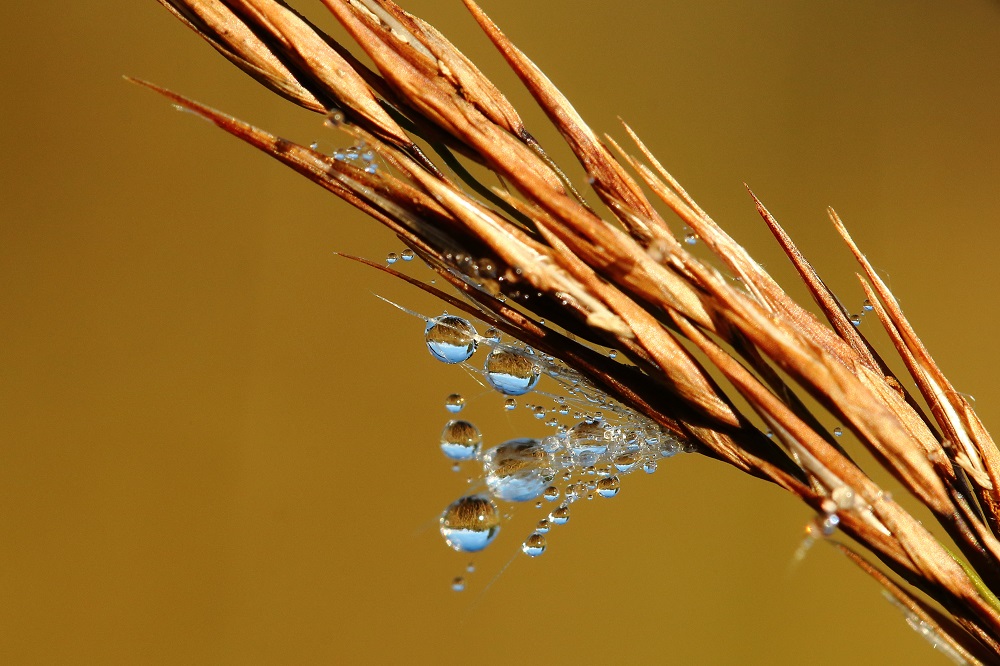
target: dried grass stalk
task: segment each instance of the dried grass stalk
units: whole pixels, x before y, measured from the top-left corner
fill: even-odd
[[[847,557],[876,579],[922,630],[969,664],[1000,662],[1000,604],[992,592],[1000,588],[1000,453],[968,402],[952,387],[904,317],[896,301],[832,210],[831,219],[862,268],[861,283],[930,414],[891,372],[780,225],[755,196],[758,211],[801,275],[827,322],[795,303],[747,252],[705,213],[626,125],[641,159],[590,129],[554,85],[471,0],[463,2],[571,147],[613,220],[605,220],[585,201],[526,129],[517,111],[496,87],[440,33],[389,0],[324,0],[325,5],[377,66],[377,74],[362,65],[348,50],[281,2],[273,0],[159,0],[166,8],[261,84],[366,142],[391,168],[374,174],[285,140],[154,85],[140,82],[270,155],[382,222],[460,293],[460,300],[425,284],[420,287],[579,370],[610,395],[698,446],[698,451],[789,490],[868,553],[840,545]],[[840,447],[778,371],[784,373],[848,427],[883,467],[934,515],[953,541],[946,547],[890,497]],[[646,195],[648,190],[689,227],[738,279],[738,285],[690,254]],[[486,188],[457,167],[455,152],[490,168],[518,192]],[[735,405],[726,390],[738,392],[777,437],[769,440]],[[419,148],[412,134],[429,143],[467,182],[459,183]],[[622,349],[635,366],[613,362],[586,344],[590,340]],[[469,279],[468,257],[493,265],[495,280]],[[718,369],[731,385],[723,388],[706,372],[706,361]],[[528,287],[542,296],[522,301],[516,295]],[[700,360],[686,350],[684,338],[704,353]],[[873,559],[898,576],[894,581]]]

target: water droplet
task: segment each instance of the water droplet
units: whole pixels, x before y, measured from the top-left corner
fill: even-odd
[[[567,486],[565,490],[565,494],[567,502],[571,503],[576,501],[580,498],[581,490],[580,484],[576,483],[572,483]]]
[[[428,321],[425,331],[425,341],[430,352],[435,358],[446,363],[453,364],[463,362],[472,356],[476,350],[478,344],[477,333],[472,324],[463,318],[451,315],[443,315]]]
[[[484,334],[484,338],[491,341],[495,343],[499,342],[501,339],[501,334],[499,330],[493,327],[491,327],[486,330]]]
[[[551,527],[550,521],[546,518],[542,518],[538,523],[536,527],[536,531],[543,534],[548,533]]]
[[[765,433],[767,438],[771,439],[775,436],[774,435],[773,431],[769,430]]]
[[[653,474],[657,469],[657,464],[655,460],[649,460],[644,463],[643,467],[643,471],[648,474]]]
[[[685,243],[692,245],[696,245],[698,238],[694,233],[687,233],[684,238]]]
[[[853,325],[858,327],[861,323],[861,318],[859,315],[855,314],[850,316],[850,320]]]
[[[865,299],[861,308],[865,311],[871,311],[875,308],[874,307],[869,299]]]
[[[840,427],[836,427],[833,431],[834,436],[839,437],[843,436],[843,429]]]
[[[543,492],[543,496],[546,500],[550,501],[554,501],[558,499],[560,495],[560,492],[558,488],[554,486],[548,486]]]
[[[597,492],[601,497],[608,498],[616,496],[620,490],[620,482],[617,476],[604,477],[597,482]]]
[[[535,406],[532,410],[533,416],[537,419],[544,419],[546,414],[544,407],[539,406]]]
[[[510,411],[516,408],[517,404],[516,400],[513,398],[507,398],[504,402],[504,410]]]
[[[470,561],[466,567],[466,571],[470,573],[474,572],[475,570],[475,563]]]
[[[540,378],[540,371],[536,364],[528,357],[530,353],[526,351],[521,353],[506,349],[494,349],[487,357],[484,368],[486,380],[494,388],[504,394],[516,396],[525,394],[533,390]]]
[[[482,435],[478,428],[473,424],[463,420],[451,420],[445,426],[441,435],[440,446],[446,456],[454,460],[469,460],[475,458],[479,453],[482,442]]]
[[[614,359],[616,358],[618,354],[617,350],[610,350],[608,353],[609,358]]]
[[[567,446],[581,465],[590,465],[596,462],[596,458],[606,452],[609,440],[607,436],[609,434],[601,424],[582,421],[571,428],[567,433]]]
[[[413,250],[408,249],[401,252],[400,256],[403,261],[412,261],[415,256]]]
[[[474,552],[482,550],[494,540],[500,529],[500,513],[494,502],[485,495],[469,495],[461,498],[447,507],[439,519],[441,533],[448,545],[455,550],[465,552]]]
[[[312,142],[309,146],[310,150],[317,151],[319,148],[319,143],[317,142]]]
[[[367,165],[364,170],[367,173],[372,174],[376,173],[378,169],[378,165],[373,163],[368,165]]]
[[[626,473],[632,470],[639,461],[640,459],[640,454],[636,452],[628,452],[617,456],[614,460],[614,466],[619,472]]]
[[[464,397],[459,394],[451,394],[445,398],[445,408],[452,413],[458,413],[465,407],[466,401]]]
[[[548,456],[537,439],[520,438],[511,440],[490,449],[482,456],[486,483],[491,493],[497,498],[513,502],[531,501],[542,493],[551,480]]]
[[[534,531],[522,545],[523,552],[531,557],[536,557],[542,554],[545,550],[547,545],[546,540],[543,534]]]
[[[556,525],[563,525],[568,522],[570,515],[568,506],[562,505],[549,514],[549,520]]]
[[[452,590],[458,592],[464,591],[465,587],[465,580],[463,576],[459,576],[454,578],[451,584]]]
[[[369,150],[362,152],[360,156],[363,161],[369,162],[373,161],[375,156],[373,151]]]
[[[395,264],[399,258],[398,254],[394,252],[389,252],[386,258],[386,262],[389,264]]]

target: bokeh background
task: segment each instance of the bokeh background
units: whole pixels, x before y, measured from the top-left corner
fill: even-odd
[[[479,392],[463,372],[434,363],[421,344],[421,324],[374,298],[374,292],[431,315],[440,308],[415,290],[333,255],[338,250],[378,259],[402,247],[389,233],[288,170],[121,78],[123,73],[152,80],[298,141],[344,144],[314,116],[275,98],[232,67],[154,2],[22,3],[1,28],[4,138],[0,209],[0,663],[579,663],[598,659],[626,663],[942,663],[863,574],[821,543],[793,564],[810,512],[779,491],[695,455],[669,461],[654,476],[629,476],[615,500],[584,503],[536,561],[517,553],[535,514],[522,510],[480,559],[462,594],[448,587],[469,559],[447,550],[436,531],[435,517],[465,486],[436,449],[446,393]],[[622,137],[616,116],[625,117],[707,210],[787,284],[795,283],[742,187],[749,182],[848,305],[861,309],[853,264],[824,217],[827,204],[841,213],[956,386],[972,394],[987,426],[1000,424],[996,250],[1000,217],[1000,7],[988,0],[844,2],[591,3],[506,1],[483,6],[569,96],[594,128]],[[457,0],[408,0],[404,6],[441,28],[510,94],[533,130],[551,149],[559,142]],[[465,410],[494,444],[531,427],[503,414],[497,399],[484,395]],[[333,30],[319,2],[295,5]]]

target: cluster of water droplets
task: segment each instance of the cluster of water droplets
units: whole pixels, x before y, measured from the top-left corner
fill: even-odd
[[[447,314],[425,320],[425,342],[430,353],[438,361],[463,367],[482,378],[482,383],[503,397],[503,409],[517,409],[519,399],[526,402],[520,407],[545,424],[549,434],[539,437],[520,437],[488,445],[476,425],[456,417],[446,422],[440,436],[440,449],[457,471],[461,463],[476,468],[467,493],[449,505],[439,517],[440,532],[447,545],[457,551],[471,553],[483,550],[496,539],[507,511],[500,505],[532,503],[544,512],[531,533],[522,541],[522,552],[534,558],[545,552],[551,528],[567,524],[574,502],[615,497],[621,490],[621,477],[636,471],[655,472],[659,461],[686,450],[687,446],[651,420],[612,400],[579,373],[553,357],[535,351],[522,344],[506,343],[494,328],[480,335],[473,324],[463,317]],[[445,399],[445,409],[455,416],[467,405],[464,397],[454,393]],[[471,362],[480,347],[488,349],[481,365]],[[464,576],[454,581],[453,589],[465,589]]]
[[[330,151],[330,155],[334,160],[351,164],[361,169],[370,174],[375,174],[378,170],[378,166],[375,152],[362,141],[345,148],[336,148]],[[315,151],[321,151],[321,146],[319,142],[310,143],[310,148]]]

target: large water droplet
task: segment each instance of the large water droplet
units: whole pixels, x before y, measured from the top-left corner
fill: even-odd
[[[451,394],[445,398],[445,407],[449,412],[456,413],[460,412],[464,408],[466,401],[464,397],[458,394]]]
[[[542,554],[545,550],[547,545],[545,536],[539,532],[534,532],[526,539],[522,545],[523,552],[531,557],[536,557]]]
[[[505,394],[516,396],[525,394],[531,391],[539,381],[540,371],[536,365],[529,356],[529,351],[517,352],[505,349],[494,349],[487,357],[484,368],[486,380],[495,389]]]
[[[456,460],[469,460],[475,458],[479,452],[482,442],[482,435],[478,428],[473,424],[463,420],[452,420],[447,423],[442,431],[440,444],[442,450],[447,457]]]
[[[620,490],[620,482],[617,476],[610,476],[599,480],[596,487],[598,494],[602,497],[608,498],[616,496]]]
[[[552,479],[548,456],[538,440],[527,438],[521,438],[508,441],[490,449],[482,456],[487,485],[491,493],[497,498],[509,501],[518,502],[533,500],[541,494]]]
[[[578,459],[582,456],[586,459],[585,464],[592,464],[596,461],[596,457],[602,455],[607,451],[608,443],[606,436],[606,430],[601,424],[584,421],[572,427],[567,433],[567,445],[570,450]],[[587,453],[593,454],[589,456],[583,455]]]
[[[429,320],[425,329],[425,341],[430,352],[435,358],[446,363],[453,364],[463,362],[470,358],[476,350],[478,343],[476,330],[468,321],[460,317],[449,315],[444,315]]]
[[[447,507],[439,519],[441,533],[449,546],[455,550],[465,552],[474,552],[482,550],[492,542],[499,532],[501,515],[496,505],[489,497],[482,495],[469,495],[461,498]]]

